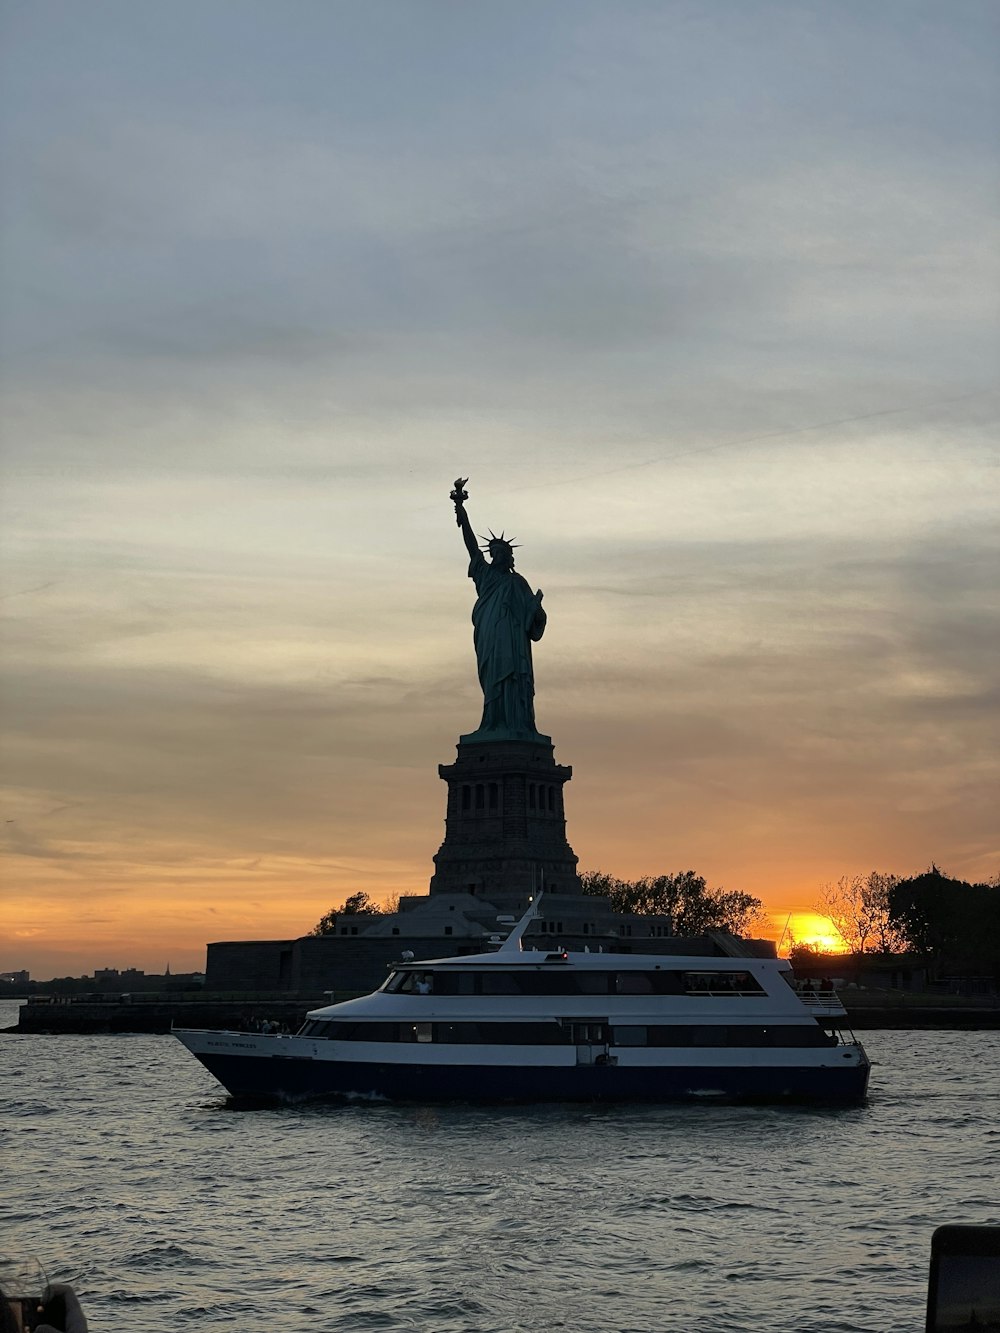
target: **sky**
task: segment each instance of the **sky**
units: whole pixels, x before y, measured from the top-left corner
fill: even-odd
[[[566,791],[568,836],[583,868],[629,877],[688,869],[763,898],[779,934],[790,912],[808,912],[825,882],[871,870],[984,878],[1000,871],[1000,570],[998,161],[1000,10],[992,0],[544,0],[293,0],[4,0],[0,7],[0,293],[3,882],[0,888],[0,967],[49,977],[114,966],[201,968],[208,940],[296,937],[350,893],[425,893],[443,831],[445,787],[436,773],[481,713],[469,619],[474,593],[448,493],[466,475],[472,524],[516,537],[518,568],[544,594],[549,626],[535,653],[537,723],[575,774]]]

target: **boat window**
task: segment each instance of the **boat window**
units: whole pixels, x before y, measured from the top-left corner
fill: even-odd
[[[422,995],[430,994],[435,988],[434,973],[408,970],[395,973],[385,988],[388,992]]]
[[[482,972],[479,977],[481,995],[510,995],[514,994],[544,996],[605,995],[613,988],[613,974],[582,969],[578,970],[561,966],[550,969],[522,970],[515,972]]]
[[[617,974],[615,988],[618,994],[678,994],[683,992],[684,988],[679,974],[672,971],[658,969],[653,971],[640,971],[634,970],[624,971]]]
[[[575,974],[562,974],[568,981],[577,983],[573,992],[585,995],[604,995],[613,991],[613,974],[598,972],[581,971]]]
[[[560,967],[549,970],[531,971],[520,978],[523,994],[543,996],[604,995],[608,993],[608,973],[573,971]]]
[[[649,1026],[646,1030],[648,1045],[652,1047],[703,1047],[707,1046],[750,1047],[812,1047],[836,1044],[836,1040],[817,1025],[805,1023],[796,1025],[693,1025],[681,1024]],[[631,1030],[627,1028],[615,1028],[617,1045],[637,1044],[619,1038],[617,1034]]]
[[[758,979],[748,972],[724,971],[713,972],[707,971],[692,971],[683,973],[684,987],[687,994],[703,994],[724,996],[737,994],[742,995],[762,995],[766,994]]]
[[[690,1044],[695,1047],[710,1047],[725,1046],[729,1044],[727,1028],[719,1025],[702,1025],[690,1027],[691,1038]]]
[[[383,1022],[338,1022],[328,1021],[320,1024],[323,1030],[321,1035],[329,1039],[344,1041],[360,1041],[393,1042],[398,1041],[398,1024]]]
[[[734,993],[747,993],[745,989],[734,991],[693,990],[685,979],[690,975],[666,970],[608,972],[562,964],[548,968],[521,967],[515,970],[488,969],[463,971],[443,968],[435,972],[401,971],[392,974],[382,989],[393,992],[420,993],[419,988],[425,976],[435,994],[452,996],[457,995],[511,996],[516,995],[546,996],[651,995]]]
[[[692,1029],[689,1025],[652,1025],[647,1028],[647,1044],[652,1047],[687,1047],[692,1045]]]
[[[466,996],[477,995],[481,993],[481,975],[477,972],[461,972],[446,970],[437,974],[435,978],[435,989],[437,994],[450,996],[455,995]]]
[[[620,973],[617,978],[617,994],[653,994],[653,985],[648,974],[636,971]]]
[[[486,995],[514,995],[523,993],[522,983],[523,978],[514,973],[489,970],[481,973],[481,994]]]
[[[313,1035],[344,1041],[364,1041],[463,1044],[556,1045],[569,1043],[569,1031],[553,1020],[548,1022],[468,1023],[451,1023],[317,1022],[316,1027],[322,1030]]]
[[[619,1046],[645,1047],[648,1043],[648,1035],[646,1026],[617,1026],[612,1029],[612,1043]]]
[[[764,1044],[782,1047],[808,1047],[837,1045],[837,1037],[817,1026],[802,1025],[770,1026],[762,1030],[766,1037]]]
[[[755,1047],[773,1044],[768,1029],[755,1026],[741,1025],[729,1027],[727,1044],[734,1047]]]
[[[392,1042],[482,1045],[560,1045],[607,1040],[607,1027],[599,1021],[527,1022],[389,1023],[385,1022],[309,1020],[298,1035],[349,1042]],[[772,1047],[801,1048],[837,1045],[837,1037],[812,1023],[773,1025],[725,1024],[711,1025],[615,1025],[611,1030],[612,1043],[620,1047]]]
[[[616,1044],[627,1045],[643,1044],[650,1047],[728,1046],[728,1029],[726,1025],[705,1025],[672,1024],[668,1025],[647,1025],[643,1028],[634,1028],[626,1025],[615,1029],[617,1033],[645,1032],[645,1041],[641,1043],[630,1040],[616,1040]]]
[[[435,993],[439,995],[472,995],[476,993],[476,974],[471,972],[463,972],[448,970],[444,970],[433,973],[433,988]]]
[[[435,1025],[435,1041],[448,1044],[472,1044],[547,1045],[568,1044],[569,1033],[555,1021],[530,1023],[444,1023]]]

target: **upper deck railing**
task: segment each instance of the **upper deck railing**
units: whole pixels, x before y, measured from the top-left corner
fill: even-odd
[[[819,989],[809,982],[800,981],[795,983],[793,989],[800,1000],[809,1010],[831,1016],[846,1016],[846,1010],[836,990],[831,986]]]

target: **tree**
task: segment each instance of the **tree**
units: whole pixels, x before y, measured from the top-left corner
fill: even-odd
[[[872,870],[866,875],[845,876],[821,889],[816,910],[829,918],[849,949],[857,955],[873,951],[883,953],[900,951],[906,948],[909,941],[901,922],[894,919],[890,909],[890,895],[900,877]]]
[[[995,882],[973,884],[949,878],[933,864],[927,872],[895,883],[890,896],[890,906],[893,918],[912,942],[914,948],[939,969],[944,963],[953,968],[1000,971],[1000,889]]]
[[[792,942],[788,952],[788,958],[794,968],[817,965],[824,956],[821,951],[806,943]]]
[[[744,934],[757,923],[762,923],[765,915],[761,901],[746,892],[708,887],[704,878],[689,870],[671,875],[647,876],[635,881],[625,881],[600,871],[585,871],[580,876],[584,893],[608,897],[614,911],[644,915],[665,915],[671,918],[673,932],[679,936],[699,935],[710,929],[723,929],[735,934]]]
[[[375,915],[381,914],[382,910],[379,905],[372,900],[366,892],[360,891],[349,896],[339,908],[334,908],[325,914],[309,933],[318,937],[335,932],[338,916]]]

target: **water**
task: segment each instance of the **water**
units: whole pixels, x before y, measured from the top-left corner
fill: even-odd
[[[566,1330],[585,1333],[916,1333],[922,1326],[930,1233],[942,1221],[1000,1224],[1000,1033],[929,1032],[864,1034],[876,1066],[869,1105],[841,1110],[702,1106],[419,1109],[375,1105],[233,1112],[210,1076],[170,1036],[0,1037],[3,1251],[36,1254],[52,1273],[77,1284],[94,1328],[133,1333],[280,1328],[288,1333],[400,1330],[466,1333]]]

